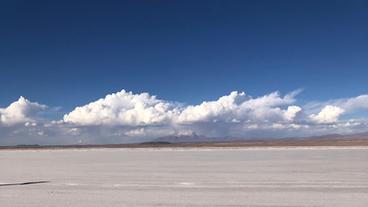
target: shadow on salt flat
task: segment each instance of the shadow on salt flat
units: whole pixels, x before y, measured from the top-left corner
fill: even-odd
[[[21,186],[28,185],[41,184],[50,183],[50,181],[31,181],[29,182],[13,183],[4,183],[0,184],[0,187],[11,186]]]

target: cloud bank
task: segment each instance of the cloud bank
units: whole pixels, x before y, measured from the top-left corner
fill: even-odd
[[[215,100],[207,101],[195,105],[191,105],[160,99],[148,93],[136,94],[122,90],[85,105],[76,107],[73,111],[65,114],[61,120],[51,120],[40,116],[40,112],[47,110],[47,106],[26,99],[22,97],[5,108],[0,108],[0,144],[13,144],[34,143],[45,144],[106,143],[137,142],[174,134],[190,134],[194,133],[206,136],[247,138],[268,137],[305,136],[332,133],[342,133],[361,132],[368,126],[365,117],[341,118],[355,112],[368,109],[368,94],[345,99],[331,100],[327,102],[314,102],[299,106],[296,97],[302,91],[298,90],[282,95],[278,92],[274,92],[258,97],[252,97],[244,92],[234,91]]]
[[[192,124],[198,122],[234,122],[253,121],[257,122],[278,121],[291,121],[301,109],[296,106],[290,106],[285,109],[279,108],[295,102],[295,92],[288,94],[283,97],[277,92],[272,93],[258,98],[253,98],[242,92],[235,91],[214,101],[204,102],[198,105],[183,106],[180,104],[159,99],[146,93],[136,94],[123,90],[117,93],[108,95],[104,98],[80,107],[65,115],[63,120],[68,123],[86,126],[90,125],[129,126],[148,126],[168,124],[171,125]]]

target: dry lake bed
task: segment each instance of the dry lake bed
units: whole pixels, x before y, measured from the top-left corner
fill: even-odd
[[[42,206],[53,207],[65,207],[74,206],[78,207],[149,206],[252,206],[256,207],[277,206],[295,206],[368,207],[368,148],[360,147],[315,147],[309,148],[298,147],[294,148],[222,148],[218,149],[202,148],[178,149],[86,149],[36,150],[0,150],[0,207],[38,207]]]

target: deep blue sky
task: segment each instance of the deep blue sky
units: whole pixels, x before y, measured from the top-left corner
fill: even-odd
[[[160,98],[188,103],[198,103],[204,100],[215,99],[234,90],[246,91],[250,95],[257,96],[277,90],[285,93],[300,88],[306,89],[298,98],[304,102],[354,96],[367,92],[368,68],[368,1],[362,1],[187,1],[34,1],[14,0],[0,2],[0,106],[6,106],[20,96],[52,106],[61,106],[67,111],[113,92],[123,89],[139,92],[146,91]]]

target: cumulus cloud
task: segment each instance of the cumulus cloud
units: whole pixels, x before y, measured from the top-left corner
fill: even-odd
[[[18,100],[10,104],[8,107],[4,108],[0,108],[0,124],[8,126],[21,123],[33,122],[35,120],[33,116],[37,114],[37,112],[38,112],[45,109],[47,107],[44,105],[40,104],[36,102],[31,102],[23,97],[21,96]]]
[[[293,106],[289,106],[285,112],[284,117],[285,115],[285,118],[289,121],[293,121],[296,117],[302,110],[302,108],[298,106],[292,105]]]
[[[163,124],[169,121],[172,116],[176,113],[176,108],[175,104],[165,101],[157,99],[155,96],[152,96],[147,93],[135,94],[124,90],[107,96],[89,104],[77,108],[64,116],[64,122],[82,125],[124,125],[128,126],[145,125],[154,125]]]
[[[92,125],[129,126],[136,126],[171,125],[175,126],[183,124],[193,124],[197,122],[227,122],[262,121],[292,121],[301,108],[297,106],[289,106],[285,109],[281,108],[295,102],[295,97],[296,93],[292,92],[282,97],[277,91],[261,97],[253,98],[242,92],[235,91],[214,101],[206,101],[198,105],[183,106],[175,103],[159,99],[146,93],[136,94],[124,90],[117,93],[108,95],[104,98],[77,108],[64,116],[64,122],[69,123],[86,126]]]
[[[61,120],[48,119],[45,105],[30,101],[22,97],[5,108],[0,108],[0,144],[29,144],[36,143],[41,144],[114,143],[148,141],[158,137],[171,135],[194,134],[210,137],[236,137],[241,138],[307,136],[334,133],[351,133],[364,131],[368,125],[367,117],[346,117],[341,115],[350,114],[358,110],[367,110],[368,95],[363,95],[346,99],[342,99],[303,105],[298,104],[296,97],[300,91],[296,91],[283,95],[278,92],[274,92],[258,97],[252,97],[244,92],[234,91],[215,100],[205,101],[198,104],[191,105],[160,99],[148,93],[136,94],[122,90],[90,103],[78,107],[63,116]],[[39,115],[46,115],[44,118]]]
[[[291,93],[283,97],[277,92],[272,93],[261,97],[255,98],[248,96],[243,92],[233,91],[229,95],[221,97],[217,101],[204,102],[198,105],[191,105],[186,107],[179,115],[176,121],[179,123],[206,122],[206,121],[217,122],[232,122],[255,121],[265,121],[269,120],[282,121],[286,119],[293,119],[295,114],[291,111],[297,106],[292,107],[286,110],[282,110],[279,106],[283,106],[295,102],[294,96],[297,94]]]
[[[326,105],[318,114],[311,114],[310,117],[312,120],[318,123],[332,123],[337,122],[339,117],[345,110],[339,107],[330,105]]]
[[[205,121],[214,120],[219,119],[217,118],[223,119],[226,121],[230,121],[236,117],[232,117],[233,113],[238,109],[241,104],[250,99],[244,92],[240,92],[234,91],[229,94],[229,95],[221,97],[216,101],[204,102],[199,105],[193,105],[187,106],[184,110],[180,112],[179,116],[175,120],[180,123],[191,122]],[[230,118],[230,120],[225,119]]]
[[[89,128],[93,127],[102,129],[105,128],[117,137],[136,137],[140,138],[145,137],[163,136],[173,134],[178,134],[189,131],[208,136],[246,136],[247,132],[253,130],[280,129],[281,127],[294,129],[300,127],[293,123],[301,117],[302,112],[302,108],[294,104],[296,101],[295,97],[301,91],[294,91],[283,96],[279,92],[275,92],[258,97],[253,97],[248,95],[244,92],[234,91],[213,101],[205,101],[196,105],[188,105],[159,99],[147,93],[136,94],[124,90],[108,95],[103,98],[80,107],[76,107],[73,111],[65,115],[63,119],[63,123],[79,127],[85,127]]]
[[[319,102],[317,101],[309,103],[303,107],[309,111],[314,111],[319,110],[328,105],[331,105],[336,106],[342,109],[347,113],[355,112],[357,111],[364,110],[368,110],[368,96],[367,94],[363,94],[355,97],[338,99],[329,100],[325,102]]]

